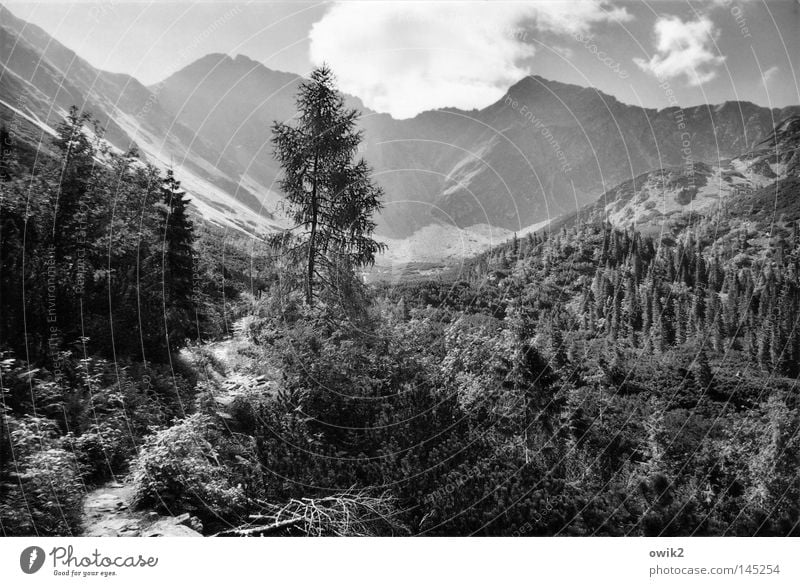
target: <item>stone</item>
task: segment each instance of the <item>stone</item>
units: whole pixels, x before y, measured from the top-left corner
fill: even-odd
[[[189,527],[199,533],[202,533],[204,527],[202,523],[199,519],[199,518],[193,516],[190,520],[190,524]]]
[[[159,520],[147,529],[143,535],[146,537],[172,537],[176,536],[183,537],[203,537],[200,533],[189,527],[175,523],[175,518],[168,518]]]

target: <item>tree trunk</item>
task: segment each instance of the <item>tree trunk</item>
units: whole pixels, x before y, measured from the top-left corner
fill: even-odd
[[[306,302],[309,306],[313,306],[313,282],[315,266],[316,246],[316,235],[318,218],[317,191],[317,174],[319,159],[318,150],[315,156],[313,170],[311,200],[311,229],[309,239],[309,246],[307,262],[306,291]]]

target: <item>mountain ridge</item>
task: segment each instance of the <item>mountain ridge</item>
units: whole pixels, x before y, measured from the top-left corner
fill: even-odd
[[[800,199],[788,197],[800,187],[800,114],[779,122],[771,134],[746,153],[715,165],[697,163],[690,170],[683,167],[667,167],[646,172],[611,189],[594,202],[573,213],[561,218],[546,229],[551,231],[581,223],[595,223],[606,222],[617,228],[623,229],[635,227],[639,232],[671,236],[679,233],[699,217],[705,218],[711,221],[723,214],[736,214],[745,222],[752,221],[755,208],[765,212],[772,200],[776,214],[780,210],[780,216],[772,220],[783,222],[793,222],[800,219]],[[753,209],[746,213],[748,205]]]
[[[628,105],[601,91],[530,74],[511,86],[500,100],[482,109],[443,108],[422,112],[413,118],[399,119],[366,109],[358,98],[346,95],[347,106],[359,108],[364,140],[360,153],[373,166],[375,178],[385,191],[385,207],[378,219],[378,234],[394,242],[412,238],[426,228],[440,229],[443,238],[462,233],[461,240],[485,247],[510,235],[578,211],[610,190],[651,170],[686,165],[685,146],[689,142],[689,163],[716,165],[748,152],[767,137],[779,120],[800,112],[800,106],[768,109],[748,102],[738,102],[657,109]],[[0,46],[5,47],[0,98],[9,105],[0,107],[0,118],[13,119],[13,98],[26,96],[25,111],[52,129],[73,102],[94,112],[106,128],[106,137],[120,149],[137,146],[148,159],[167,167],[178,160],[182,177],[200,215],[213,222],[254,234],[282,229],[278,211],[283,200],[276,183],[281,173],[271,154],[270,127],[275,120],[289,120],[295,115],[294,98],[301,75],[273,70],[243,54],[209,53],[148,88],[129,75],[99,71],[40,29],[10,15],[2,6],[4,16],[0,30]],[[450,241],[441,245],[442,256],[455,248]],[[475,252],[467,245],[462,255]]]

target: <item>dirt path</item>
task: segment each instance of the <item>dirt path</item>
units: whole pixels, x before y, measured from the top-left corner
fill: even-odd
[[[238,395],[247,391],[271,393],[276,391],[278,374],[273,368],[266,369],[263,364],[256,365],[237,355],[240,349],[249,345],[244,330],[244,319],[239,319],[232,326],[233,335],[223,340],[203,344],[204,351],[212,354],[218,363],[218,367],[197,368],[205,374],[205,382],[211,383],[214,388],[216,402],[221,408],[219,415],[226,419],[226,411],[233,403]],[[181,351],[184,358],[196,365],[201,361],[195,349],[190,347]],[[254,370],[262,372],[254,375]]]
[[[84,504],[84,535],[93,536],[140,535],[142,526],[140,516],[130,512],[129,504],[132,493],[132,486],[115,483],[110,483],[87,494]]]
[[[163,516],[153,512],[135,512],[130,509],[130,504],[133,494],[133,488],[131,484],[109,483],[87,494],[83,511],[84,525],[83,536],[201,536],[202,527],[196,519],[187,514],[176,517]]]
[[[186,514],[175,517],[163,516],[151,511],[133,511],[130,507],[133,495],[133,486],[128,481],[108,483],[88,493],[84,501],[83,518],[83,536],[201,536],[202,526],[196,518]],[[238,371],[237,366],[243,370],[254,370],[242,364],[241,359],[237,359],[237,348],[247,344],[243,330],[243,320],[238,320],[233,327],[234,335],[228,339],[203,344],[204,350],[213,354],[220,365],[219,369],[203,368],[207,383],[211,384],[219,410],[218,415],[224,420],[230,420],[229,409],[239,395],[249,390],[267,393],[276,390],[275,374],[252,374]],[[196,349],[186,348],[181,351],[184,357],[196,365],[201,361]]]

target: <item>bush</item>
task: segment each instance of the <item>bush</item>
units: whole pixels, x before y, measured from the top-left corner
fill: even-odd
[[[133,442],[128,433],[119,427],[106,422],[102,422],[91,426],[87,431],[76,437],[71,435],[65,436],[65,441],[70,447],[80,467],[81,472],[85,481],[94,484],[101,482],[117,474],[124,472],[128,458],[132,455],[134,446]]]
[[[33,535],[50,536],[75,534],[79,532],[83,498],[85,491],[74,456],[62,447],[53,423],[40,418],[27,417],[23,419],[8,418],[8,422],[14,463],[8,473],[0,477],[0,527],[4,535]]]
[[[196,414],[169,428],[159,431],[147,439],[134,463],[132,472],[135,489],[133,506],[137,508],[150,508],[160,512],[172,515],[189,512],[199,517],[207,527],[237,518],[246,502],[245,492],[241,485],[233,486],[228,479],[229,473],[211,440],[219,440],[208,416]]]

